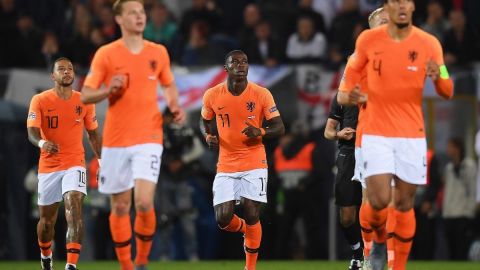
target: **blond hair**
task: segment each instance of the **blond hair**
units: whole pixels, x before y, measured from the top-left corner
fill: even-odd
[[[113,5],[113,9],[114,15],[120,15],[122,12],[123,3],[132,1],[141,3],[143,6],[144,2],[143,0],[116,0]]]
[[[385,8],[382,7],[378,8],[371,13],[368,17],[368,19],[369,27],[372,28],[372,22],[376,16],[378,16],[382,11],[383,13],[384,9]]]

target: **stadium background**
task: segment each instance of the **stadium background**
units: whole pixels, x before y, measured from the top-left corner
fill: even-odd
[[[316,144],[314,181],[308,195],[313,199],[305,207],[313,221],[308,224],[301,220],[292,228],[292,252],[285,256],[278,250],[279,222],[284,214],[282,185],[272,168],[269,183],[269,202],[262,214],[264,229],[261,259],[347,259],[348,246],[338,232],[336,210],[333,204],[332,191],[335,168],[335,145],[324,140],[322,129],[327,117],[330,101],[334,94],[347,57],[352,51],[355,38],[361,30],[366,28],[366,15],[379,4],[374,0],[240,0],[236,1],[220,0],[145,1],[149,20],[146,35],[151,40],[165,44],[169,50],[182,103],[189,113],[189,125],[198,136],[199,111],[203,91],[226,78],[221,66],[225,52],[241,47],[250,57],[249,79],[266,86],[272,91],[287,127],[306,127]],[[25,125],[29,100],[35,93],[51,87],[49,68],[55,57],[66,56],[73,60],[77,71],[76,89],[80,89],[94,51],[101,45],[119,37],[119,30],[113,22],[110,0],[1,0],[0,5],[0,139],[0,197],[2,201],[0,212],[0,260],[37,260],[35,191],[31,181],[39,151],[28,142]],[[434,149],[442,165],[447,163],[446,147],[449,137],[460,137],[466,144],[467,156],[474,157],[474,143],[478,120],[478,76],[480,72],[479,38],[480,22],[476,13],[480,12],[480,2],[472,0],[444,0],[438,1],[416,0],[415,25],[431,30],[442,41],[449,70],[455,81],[455,97],[453,101],[443,101],[436,97],[431,82],[426,85],[424,106],[429,148]],[[192,216],[196,232],[196,254],[200,260],[243,259],[239,237],[221,232],[216,226],[211,205],[211,184],[214,174],[215,154],[204,149],[202,156],[184,169],[189,172],[184,178],[193,201]],[[105,197],[95,192],[95,183],[91,182],[91,191],[84,210],[87,230],[82,260],[113,259],[114,254],[108,238]],[[441,195],[439,195],[427,229],[433,232],[435,242],[425,246],[430,252],[413,252],[412,258],[444,260],[450,257],[444,234],[441,213]],[[192,259],[185,248],[180,224],[174,218],[172,222],[173,237],[160,243],[161,235],[156,238],[152,256],[154,260]],[[297,19],[306,16],[315,22],[315,32],[309,42],[323,50],[299,56],[291,35],[296,32]],[[258,49],[262,35],[267,37],[268,53],[264,54]],[[97,106],[98,120],[103,121],[106,103]],[[265,141],[270,156],[279,141]],[[480,238],[480,226],[477,220],[471,241]],[[464,31],[463,40],[454,39],[459,31]],[[55,253],[56,259],[64,256],[60,247]],[[164,108],[159,88],[159,108]],[[58,226],[57,235],[63,236],[62,226]],[[311,2],[311,8],[302,7],[303,2]],[[160,30],[155,27],[155,23],[165,26]],[[92,158],[91,152],[87,151],[88,160]],[[65,223],[59,216],[59,225]]]

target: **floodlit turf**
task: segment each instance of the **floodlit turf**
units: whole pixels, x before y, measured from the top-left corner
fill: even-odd
[[[239,270],[243,270],[243,261],[203,261],[194,263],[186,262],[154,262],[149,265],[149,270]],[[257,269],[262,270],[316,270],[320,269],[331,270],[343,270],[348,269],[348,262],[308,261],[263,261],[258,264]],[[410,262],[407,268],[410,270],[480,270],[480,263],[466,262]],[[0,270],[31,270],[40,269],[40,262],[0,262]],[[104,261],[106,262],[80,262],[78,266],[82,270],[115,270],[120,268],[116,262]],[[64,266],[64,262],[55,261],[54,268],[58,270],[63,270]]]

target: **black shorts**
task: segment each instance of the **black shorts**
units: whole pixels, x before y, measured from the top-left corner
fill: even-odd
[[[336,162],[337,170],[338,170],[335,181],[335,201],[336,205],[341,207],[354,206],[360,206],[362,199],[362,188],[360,182],[356,181],[351,181],[354,174],[355,164],[355,158],[354,151],[340,151],[337,158]]]

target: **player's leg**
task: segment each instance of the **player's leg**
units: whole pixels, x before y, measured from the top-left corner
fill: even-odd
[[[395,252],[394,257],[394,265],[393,269],[398,270],[406,269],[406,265],[412,244],[416,226],[414,210],[413,209],[414,198],[416,191],[417,185],[408,183],[396,177],[395,186],[395,198],[394,202],[395,206],[394,215],[395,215],[394,244],[394,248]]]
[[[136,179],[134,192],[135,208],[136,212],[134,228],[136,243],[136,252],[135,265],[139,266],[148,264],[148,257],[151,249],[153,237],[155,233],[156,225],[156,217],[153,205],[153,201],[156,188],[156,184],[149,180],[141,179]]]
[[[259,218],[260,214],[261,202],[256,201],[244,198],[244,216],[246,225],[245,236],[245,241],[244,246],[246,257],[246,270],[255,270],[262,236],[262,229],[261,224]]]
[[[387,232],[387,238],[386,242],[387,248],[387,268],[388,270],[392,270],[394,266],[395,255],[395,243],[394,234],[396,223],[396,219],[394,201],[395,196],[394,187],[392,187],[392,200],[388,207],[387,220],[386,228]]]
[[[131,157],[127,147],[117,148],[102,147],[102,165],[99,172],[99,192],[106,194],[110,194],[110,203],[111,209],[109,217],[109,224],[113,242],[115,247],[115,251],[122,270],[133,270],[133,263],[131,259],[131,247],[132,229],[130,216],[132,189],[134,184],[131,167]]]
[[[133,263],[131,259],[131,247],[132,229],[130,217],[132,191],[131,189],[126,191],[114,194],[110,196],[111,212],[109,218],[110,229],[115,247],[115,251],[122,270],[133,270]]]
[[[335,200],[340,209],[340,226],[344,236],[350,245],[352,252],[352,258],[349,269],[359,269],[362,267],[363,257],[363,252],[360,227],[357,218],[357,208],[361,205],[362,197],[362,191],[361,184],[357,181],[351,181],[354,175],[355,165],[355,159],[353,151],[340,151],[337,160],[337,165],[338,171],[335,182]]]
[[[52,269],[53,262],[52,259],[52,241],[54,237],[54,228],[58,214],[59,203],[62,199],[62,183],[61,183],[64,171],[59,172],[45,173],[38,173],[38,195],[39,217],[39,221],[37,225],[37,232],[38,242],[41,253],[41,261],[42,269]]]
[[[58,214],[59,203],[55,203],[51,205],[39,205],[39,215],[40,217],[37,226],[38,246],[39,245],[41,253],[41,259],[42,269],[48,270],[52,269],[53,264],[52,259],[52,242],[54,235],[54,228]]]
[[[83,201],[85,196],[82,192],[76,191],[69,191],[64,194],[65,215],[67,223],[68,228],[66,236],[67,260],[67,264],[66,269],[75,269],[79,258],[84,231],[84,227],[82,213],[82,209]]]
[[[241,183],[239,177],[238,178],[239,173],[217,173],[214,180],[212,188],[213,195],[213,202],[217,224],[223,230],[230,232],[238,232],[245,234],[246,225],[245,220],[238,217],[234,212],[235,202],[241,199],[240,198],[239,192],[241,188]]]
[[[134,195],[136,215],[134,228],[136,243],[136,256],[135,261],[136,269],[146,269],[156,227],[156,216],[154,206],[154,196],[160,171],[161,159],[163,148],[162,144],[152,143],[132,146],[128,148],[131,154],[131,162],[133,179],[135,179],[135,190]]]
[[[66,171],[62,179],[62,191],[65,208],[65,215],[67,223],[66,245],[67,259],[66,269],[72,270],[76,269],[76,265],[80,255],[82,241],[84,232],[84,228],[82,212],[83,201],[86,194],[86,171],[84,167],[78,167],[72,167]]]
[[[259,218],[260,214],[260,210],[262,203],[267,203],[267,195],[268,173],[267,169],[255,169],[242,173],[240,182],[241,184],[240,196],[244,199],[244,216],[246,225],[244,246],[246,257],[246,264],[245,269],[250,270],[255,270],[262,236],[262,227]]]

